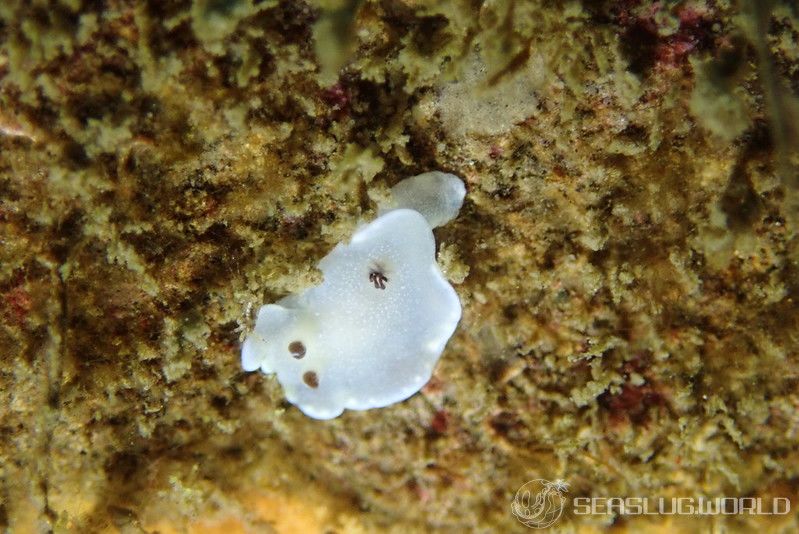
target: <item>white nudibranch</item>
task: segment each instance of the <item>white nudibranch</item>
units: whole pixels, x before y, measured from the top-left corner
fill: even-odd
[[[379,211],[379,216],[391,209],[404,208],[412,209],[422,214],[432,228],[444,225],[456,217],[462,205],[466,192],[464,184],[457,176],[443,172],[433,171],[414,176],[401,181],[392,188],[390,197],[385,205]]]
[[[432,227],[446,223],[457,215],[465,195],[464,183],[454,175],[437,172],[429,172],[400,182],[392,190],[391,198],[377,219],[359,228],[348,243],[339,243],[318,265],[325,278],[321,284],[259,309],[254,331],[245,339],[242,349],[243,370],[276,374],[288,400],[310,417],[324,419],[336,418],[345,409],[362,410],[386,406],[406,399],[418,391],[430,379],[435,365],[461,317],[461,306],[457,294],[443,276],[435,260],[435,244]]]

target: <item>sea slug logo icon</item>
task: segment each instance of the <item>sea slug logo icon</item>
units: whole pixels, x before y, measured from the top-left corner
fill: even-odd
[[[563,494],[568,491],[568,484],[562,480],[558,479],[553,482],[541,479],[536,479],[526,483],[517,491],[511,506],[512,513],[526,526],[532,528],[546,528],[555,523],[561,516],[565,502]]]

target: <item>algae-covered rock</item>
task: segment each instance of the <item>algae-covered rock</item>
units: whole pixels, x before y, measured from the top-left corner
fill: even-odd
[[[257,1],[11,0],[0,5],[0,527],[11,532],[347,532],[514,531],[525,528],[510,511],[517,489],[542,478],[565,499],[556,527],[571,529],[790,531],[799,529],[799,322],[797,96],[799,92],[799,16],[792,2],[463,0]],[[405,402],[318,422],[287,403],[276,379],[242,371],[239,350],[260,306],[321,283],[318,260],[377,213],[377,205],[400,179],[433,170],[463,176],[468,194],[458,218],[435,231],[439,262],[464,306],[462,319],[425,388]],[[576,497],[745,497],[793,503],[788,514],[687,516],[578,513]]]

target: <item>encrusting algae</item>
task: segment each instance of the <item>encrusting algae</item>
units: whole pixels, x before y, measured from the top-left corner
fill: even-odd
[[[787,497],[794,508],[786,515],[579,515],[567,504],[556,526],[590,532],[604,528],[788,532],[799,528],[799,340],[797,234],[799,15],[793,2],[668,1],[361,1],[56,0],[0,2],[0,446],[0,527],[13,532],[244,532],[505,531],[524,528],[510,512],[516,490],[535,478],[568,483],[567,497]],[[401,178],[438,169],[462,177],[469,192],[457,219],[435,230],[439,264],[460,298],[464,314],[426,386],[407,401],[319,422],[287,403],[276,379],[240,369],[240,348],[260,306],[321,283],[318,260],[368,219]]]

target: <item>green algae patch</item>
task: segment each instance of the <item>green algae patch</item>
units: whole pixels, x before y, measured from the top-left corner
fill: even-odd
[[[277,2],[273,0],[257,3],[252,0],[193,0],[191,14],[191,25],[195,35],[212,52],[221,54],[224,50],[222,42],[236,31],[241,21],[249,16],[258,12],[276,6]]]
[[[692,61],[692,66],[696,72],[696,85],[692,92],[690,100],[690,110],[702,126],[725,142],[730,142],[743,133],[751,124],[751,115],[747,107],[747,92],[733,80],[720,73],[720,65],[711,59]]]

